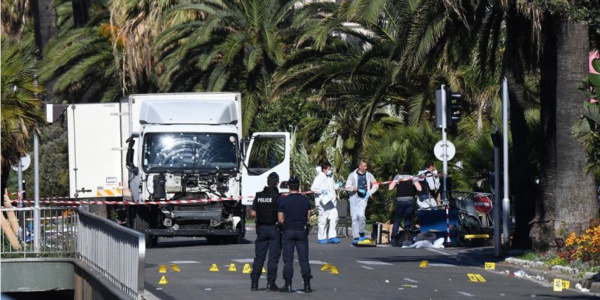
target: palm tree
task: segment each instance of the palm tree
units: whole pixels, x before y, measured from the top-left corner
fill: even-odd
[[[92,6],[90,19],[86,27],[77,27],[71,18],[72,12],[67,5],[65,10],[64,5],[59,7],[59,20],[62,26],[59,35],[55,38],[49,41],[44,50],[45,55],[39,72],[40,80],[45,84],[51,83],[51,102],[59,103],[106,102],[116,101],[123,95],[119,78],[119,67],[123,59],[117,59],[124,47],[123,38],[119,37],[115,38],[118,29],[110,24],[110,16],[108,7],[97,4]]]
[[[278,1],[274,0],[264,1],[207,0],[196,3],[184,3],[175,7],[164,18],[172,18],[173,14],[189,13],[204,16],[206,18],[193,18],[170,27],[159,37],[156,48],[162,55],[161,59],[164,63],[165,70],[160,83],[163,90],[170,91],[240,91],[242,95],[244,118],[243,122],[244,134],[248,134],[254,123],[254,116],[260,109],[261,103],[267,99],[271,89],[271,76],[284,60],[284,55],[288,50],[284,41],[286,37],[284,33],[285,26],[295,1]]]
[[[35,47],[32,36],[27,36],[21,41],[10,41],[3,36],[1,41],[2,47],[1,94],[1,129],[2,142],[1,147],[1,164],[2,192],[6,186],[11,165],[16,165],[27,152],[27,142],[33,131],[38,131],[38,125],[45,122],[42,104],[39,98],[44,89],[37,82],[35,73],[37,69],[37,61]]]
[[[593,174],[584,171],[588,159],[584,148],[573,135],[572,131],[579,119],[586,96],[579,88],[581,80],[587,75],[589,40],[586,24],[568,18],[563,14],[546,12],[543,25],[544,41],[544,54],[542,60],[541,94],[543,99],[542,112],[542,128],[545,140],[540,180],[542,201],[537,202],[535,217],[530,235],[535,249],[544,250],[555,246],[555,238],[559,238],[562,230],[580,232],[588,228],[591,219],[598,218],[598,204],[595,195],[595,184]]]

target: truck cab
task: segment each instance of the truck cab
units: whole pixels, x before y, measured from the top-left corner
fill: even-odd
[[[178,93],[174,94],[153,94],[131,95],[120,104],[118,112],[109,113],[120,116],[120,147],[99,145],[104,139],[97,140],[96,149],[85,149],[86,145],[75,142],[76,134],[68,138],[73,140],[74,155],[86,150],[110,158],[101,160],[104,164],[115,159],[115,148],[121,151],[119,163],[121,174],[114,177],[122,188],[119,196],[127,211],[127,225],[146,234],[148,247],[156,244],[158,237],[186,236],[205,237],[211,243],[226,242],[237,243],[244,237],[246,206],[252,203],[253,196],[266,185],[266,178],[270,172],[278,172],[282,178],[289,178],[290,150],[290,133],[255,133],[246,145],[243,141],[241,123],[241,98],[239,93]],[[89,156],[85,162],[80,162],[81,166],[86,165],[85,170],[75,165],[78,177],[93,177],[93,164],[89,164]],[[78,123],[88,123],[97,118],[77,114]],[[97,182],[105,180],[106,174],[98,175]],[[111,154],[101,154],[100,149],[105,150]],[[91,182],[88,186],[100,186]],[[97,114],[100,110],[91,109]]]

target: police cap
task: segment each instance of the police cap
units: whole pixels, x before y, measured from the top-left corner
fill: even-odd
[[[268,177],[269,180],[276,181],[278,182],[279,180],[279,175],[275,172],[273,172],[269,174]]]

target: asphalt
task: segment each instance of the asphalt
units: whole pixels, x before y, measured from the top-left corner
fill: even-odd
[[[580,272],[579,270],[568,267],[560,266],[550,266],[540,261],[531,261],[515,258],[514,256],[523,253],[523,251],[507,251],[496,258],[495,252],[493,247],[483,247],[479,248],[473,248],[461,250],[456,256],[456,261],[466,264],[477,266],[481,266],[491,262],[495,262],[495,270],[502,272],[510,276],[525,277],[536,280],[552,282],[555,279],[568,280],[571,284],[571,288],[577,289],[600,295],[600,273]]]

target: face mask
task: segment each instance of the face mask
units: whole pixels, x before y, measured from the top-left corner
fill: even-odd
[[[331,176],[332,174],[332,170],[328,170],[326,173],[327,176]]]

